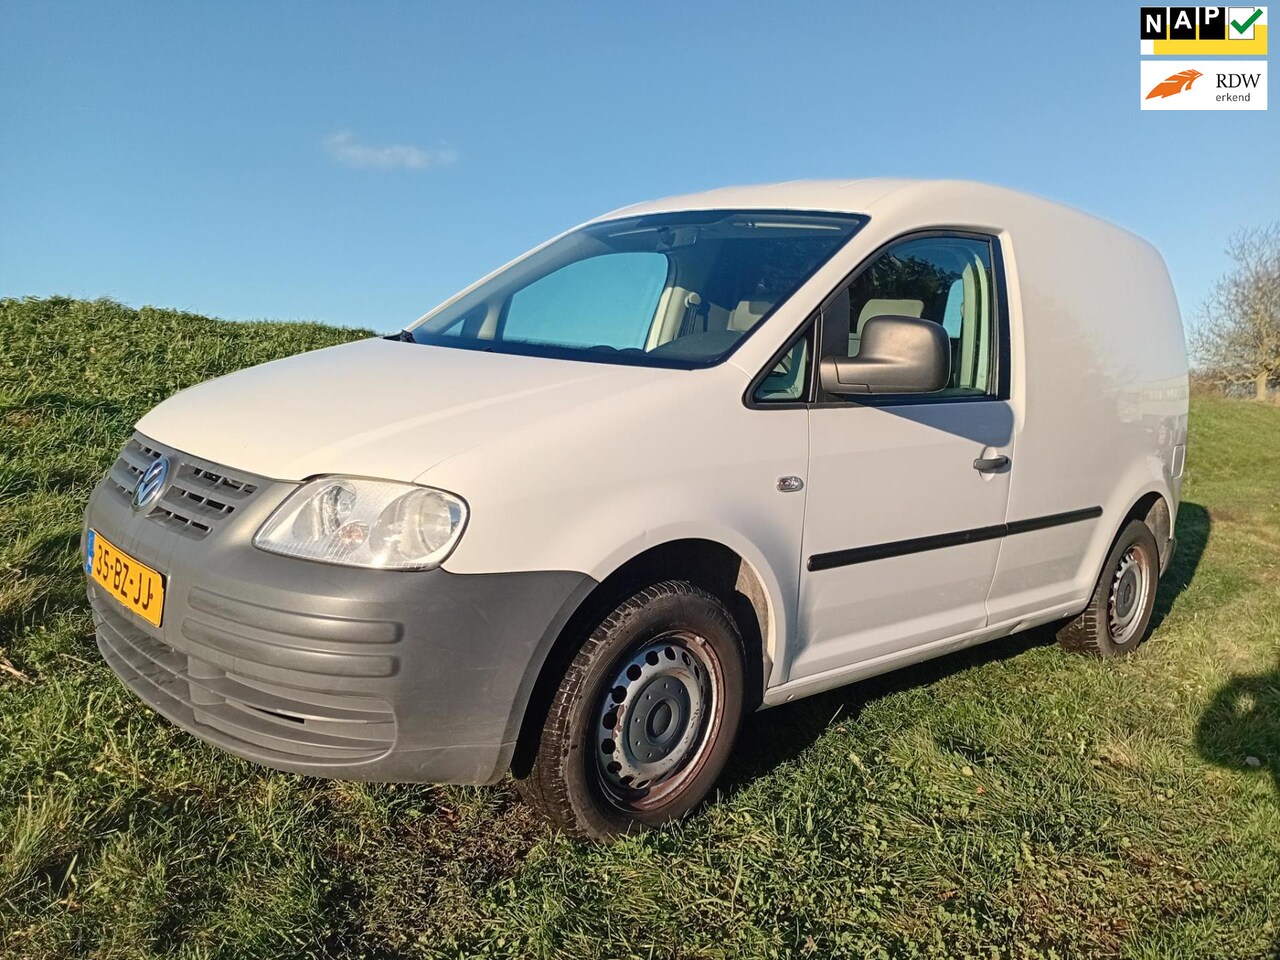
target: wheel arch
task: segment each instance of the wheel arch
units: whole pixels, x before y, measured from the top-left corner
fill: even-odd
[[[693,537],[666,541],[637,553],[604,578],[582,599],[556,636],[541,664],[521,716],[510,769],[519,778],[527,773],[537,749],[543,718],[555,695],[558,682],[577,651],[585,631],[628,596],[649,583],[670,579],[686,580],[713,593],[724,602],[741,633],[745,647],[747,688],[744,692],[747,711],[759,706],[773,661],[770,655],[779,628],[769,588],[756,566],[737,551],[716,540]]]
[[[1087,562],[1081,568],[1082,575],[1092,577],[1088,582],[1088,590],[1092,590],[1101,575],[1107,557],[1122,531],[1131,520],[1141,520],[1150,527],[1157,544],[1161,574],[1166,569],[1173,550],[1172,527],[1175,517],[1168,492],[1154,483],[1147,483],[1136,495],[1130,494],[1130,499],[1120,501],[1129,505],[1122,513],[1118,508],[1113,515],[1119,518],[1099,531],[1099,539],[1094,541],[1096,553],[1089,553],[1090,558],[1096,557],[1096,562],[1091,565]]]
[[[1146,523],[1156,540],[1161,574],[1166,569],[1173,549],[1173,515],[1168,498],[1160,490],[1149,490],[1140,496],[1122,518],[1113,535],[1112,543],[1129,521],[1137,519]]]

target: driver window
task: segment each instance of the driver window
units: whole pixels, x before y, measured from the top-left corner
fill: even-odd
[[[874,316],[893,315],[923,318],[943,325],[951,342],[951,375],[949,387],[939,395],[985,395],[991,391],[993,379],[994,312],[990,241],[959,237],[928,237],[903,241],[887,249],[849,285],[848,356],[857,356],[865,323]]]
[[[653,252],[626,252],[602,255],[575,261],[516,292],[509,302],[501,332],[501,339],[592,347],[605,346],[620,349],[644,347],[668,277],[668,256]]]

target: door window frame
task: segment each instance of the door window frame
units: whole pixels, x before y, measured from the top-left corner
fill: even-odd
[[[1010,400],[1011,349],[1008,298],[1005,266],[1001,238],[997,235],[971,229],[938,226],[904,232],[883,243],[864,258],[821,300],[820,304],[750,382],[743,398],[745,407],[758,410],[813,408],[916,406],[949,403],[976,403]],[[841,294],[889,249],[907,241],[931,238],[962,239],[988,242],[991,253],[992,282],[995,290],[992,306],[995,334],[992,345],[993,388],[983,395],[938,396],[930,393],[844,396],[831,395],[821,389],[818,374],[825,334],[824,325],[828,310]],[[756,400],[756,393],[765,379],[799,339],[812,333],[814,348],[810,350],[805,398],[793,401]]]

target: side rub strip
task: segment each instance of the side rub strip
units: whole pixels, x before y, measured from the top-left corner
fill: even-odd
[[[810,556],[807,565],[809,571],[816,571],[999,538],[1098,518],[1103,512],[1100,505],[1051,515],[966,530],[829,552]]]

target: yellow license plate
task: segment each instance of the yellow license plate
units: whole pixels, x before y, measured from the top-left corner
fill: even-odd
[[[87,533],[85,570],[91,578],[111,596],[125,607],[156,627],[161,625],[164,599],[164,579],[163,575],[119,549],[91,528]]]

